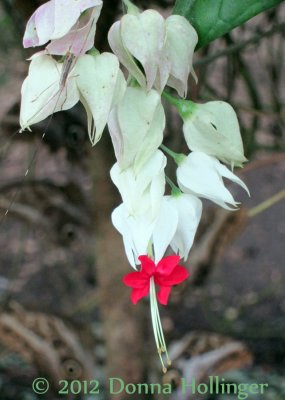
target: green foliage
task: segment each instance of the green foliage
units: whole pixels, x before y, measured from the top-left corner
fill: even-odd
[[[280,4],[283,0],[177,0],[173,12],[173,13],[185,16],[191,23],[198,33],[199,41],[196,49],[203,47],[215,39],[230,31],[260,13]]]

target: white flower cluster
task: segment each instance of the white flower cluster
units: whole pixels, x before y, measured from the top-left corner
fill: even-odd
[[[157,263],[169,247],[185,261],[191,248],[200,219],[202,210],[201,198],[206,198],[227,209],[236,207],[237,203],[222,181],[225,177],[241,186],[247,191],[245,184],[222,163],[240,167],[245,160],[240,132],[236,114],[230,105],[221,101],[215,101],[204,104],[196,104],[190,101],[175,98],[163,92],[166,86],[175,90],[182,99],[186,96],[188,77],[191,72],[195,76],[192,66],[193,53],[198,40],[196,31],[183,16],[173,15],[165,19],[155,9],[142,12],[127,0],[128,13],[111,27],[108,38],[113,53],[101,53],[92,49],[97,22],[102,6],[102,0],[50,0],[39,8],[29,20],[24,38],[24,47],[37,46],[49,43],[45,49],[32,57],[28,76],[23,84],[20,122],[23,130],[58,111],[69,109],[80,100],[86,110],[88,121],[88,132],[93,145],[98,142],[107,124],[109,129],[117,161],[111,171],[111,177],[122,197],[122,204],[115,209],[112,215],[113,224],[122,235],[128,260],[135,269],[140,263],[138,257],[149,253]],[[184,121],[183,130],[188,147],[191,151],[188,156],[178,155],[162,145],[165,122],[165,115],[161,100],[162,95],[176,106]],[[178,164],[177,181],[179,188],[167,179],[173,189],[171,195],[165,195],[165,168],[167,159],[159,147],[172,156]],[[120,68],[120,62],[129,73],[128,84]]]
[[[155,10],[141,11],[128,0],[123,0],[128,9],[127,13],[111,27],[108,35],[109,43],[113,53],[101,53],[92,48],[98,20],[102,6],[102,0],[51,0],[39,7],[29,20],[24,38],[24,47],[39,46],[49,42],[45,49],[32,57],[28,76],[23,83],[20,122],[23,130],[57,112],[71,108],[80,100],[87,113],[89,135],[92,145],[97,144],[107,124],[111,136],[117,161],[111,170],[111,178],[121,194],[122,202],[112,213],[113,224],[122,235],[128,260],[135,269],[141,264],[140,270],[128,274],[124,279],[124,283],[133,289],[131,297],[133,304],[150,293],[151,315],[155,340],[163,371],[171,364],[167,351],[158,309],[157,297],[161,304],[166,304],[172,286],[184,281],[189,274],[185,267],[178,265],[180,258],[187,259],[202,214],[202,203],[200,198],[206,198],[227,209],[233,209],[238,205],[224,184],[223,177],[233,181],[248,191],[244,183],[222,163],[240,166],[245,160],[240,132],[236,114],[229,104],[219,101],[197,104],[187,100],[175,98],[163,90],[166,86],[173,88],[183,99],[187,94],[187,84],[190,71],[196,79],[192,66],[193,53],[198,40],[197,34],[189,22],[182,16],[173,15],[165,19]],[[186,141],[191,153],[187,156],[175,153],[162,144],[166,120],[161,95],[174,104],[184,121],[183,130]],[[161,149],[177,162],[177,187],[165,174],[167,159]],[[163,258],[168,247],[177,255]],[[120,67],[121,62],[129,74],[127,82]],[[172,189],[171,195],[165,195],[166,180]],[[157,296],[155,285],[160,286]]]

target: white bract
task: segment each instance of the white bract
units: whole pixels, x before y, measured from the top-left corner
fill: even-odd
[[[222,177],[226,178],[241,186],[249,195],[249,192],[245,184],[227,168],[216,159],[201,152],[192,152],[182,161],[177,170],[177,178],[180,189],[184,192],[200,197],[208,199],[214,202],[224,208],[230,210],[235,209],[228,206],[228,204],[236,208],[238,204],[234,199],[230,192],[225,186]]]
[[[102,0],[51,0],[39,7],[31,17],[27,24],[26,30],[24,35],[23,44],[25,48],[30,47],[40,46],[51,40],[62,38],[72,29],[76,30],[81,27],[79,23],[75,26],[82,13],[89,9],[94,9],[93,18],[95,26],[103,4]]]
[[[73,70],[71,70],[70,77],[66,82],[65,87],[61,91],[60,84],[60,78],[62,74],[63,63],[58,63],[51,57],[47,55],[38,55],[32,59],[29,69],[29,73],[27,77],[23,82],[21,96],[22,94],[20,116],[20,124],[23,130],[27,128],[31,125],[43,120],[54,112],[68,109],[74,106],[79,100],[79,93],[75,78],[73,77]]]
[[[142,170],[137,175],[132,168],[122,170],[117,162],[111,170],[111,178],[119,190],[123,200],[123,204],[116,208],[112,215],[112,221],[114,225],[123,237],[126,253],[130,263],[134,267],[139,264],[138,257],[144,254],[148,254],[150,244],[153,249],[155,260],[158,261],[162,258],[174,235],[177,229],[178,217],[178,213],[175,207],[164,197],[165,181],[164,169],[166,164],[166,158],[161,151],[157,150],[145,164]]]
[[[130,263],[135,269],[140,263],[138,259],[139,256],[148,254],[151,246],[155,262],[158,262],[162,258],[174,235],[177,229],[178,217],[177,212],[173,206],[163,197],[159,211],[155,219],[152,218],[150,213],[146,210],[143,214],[137,215],[131,215],[123,203],[112,212],[112,221],[115,228],[119,231],[123,238],[126,254]]]
[[[147,10],[136,15],[128,14],[124,15],[121,20],[117,22],[111,27],[108,37],[110,46],[121,62],[138,82],[143,87],[149,90],[154,86],[161,92],[167,84],[176,89],[181,96],[185,96],[187,91],[187,82],[189,73],[192,68],[192,61],[194,49],[197,43],[198,39],[197,33],[191,25],[184,17],[176,15],[168,17],[166,20],[155,10]],[[137,62],[138,61],[143,68],[145,75],[142,72]]]
[[[75,74],[79,75],[75,78],[81,95],[80,99],[87,112],[88,122],[88,130],[91,142],[94,146],[98,142],[106,125],[111,110],[122,98],[126,89],[126,81],[119,67],[119,63],[117,57],[110,53],[104,53],[96,56],[87,55],[79,57],[76,65]]]
[[[194,238],[201,218],[202,210],[202,203],[200,199],[190,194],[185,194],[181,193],[174,196],[166,196],[169,202],[177,211],[178,215],[178,219],[177,228],[175,234],[170,243],[170,245],[174,252],[186,261],[188,257],[189,252],[193,244]]]
[[[162,142],[165,125],[165,116],[160,96],[154,89],[147,93],[143,89],[128,87],[122,100],[112,111],[108,123],[109,131],[112,139],[115,152],[120,168],[123,170],[131,166],[136,174],[144,167],[144,165],[156,151]]]
[[[137,175],[132,167],[122,170],[117,162],[111,169],[111,177],[113,182],[117,187],[121,195],[124,204],[129,215],[138,216],[136,215],[147,214],[152,221],[157,217],[161,203],[165,188],[165,180],[164,169],[166,165],[166,158],[161,151],[157,150],[144,166],[144,167]]]
[[[204,104],[194,104],[192,112],[187,115],[184,119],[183,131],[189,149],[193,151],[199,151],[215,157],[232,166],[241,166],[246,160],[244,153],[243,145],[239,125],[235,111],[228,103],[221,101],[212,101]]]
[[[166,57],[170,62],[170,72],[167,85],[177,90],[178,94],[184,98],[187,94],[188,80],[189,74],[191,71],[196,81],[197,79],[192,66],[194,51],[198,41],[198,36],[195,30],[186,18],[176,15],[172,15],[166,19],[166,36],[165,49]],[[160,86],[161,91],[163,90],[164,86]]]
[[[72,107],[80,100],[84,106],[86,110],[88,118],[88,130],[91,141],[93,145],[99,140],[101,136],[108,119],[111,108],[121,99],[124,93],[126,84],[122,73],[119,68],[119,64],[117,58],[108,52],[103,54],[94,56],[88,55],[81,56],[76,59],[63,87],[61,82],[64,63],[58,63],[51,57],[47,55],[39,55],[32,59],[28,76],[25,80],[22,87],[22,96],[20,118],[20,123],[23,130],[58,111],[66,110]]]

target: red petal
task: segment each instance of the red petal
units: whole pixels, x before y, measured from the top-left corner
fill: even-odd
[[[160,290],[157,295],[158,300],[161,304],[166,305],[167,305],[169,296],[170,295],[171,287],[167,286],[161,286]]]
[[[131,300],[133,304],[135,304],[144,297],[148,295],[149,291],[149,284],[142,288],[141,289],[135,288],[133,289],[131,295]]]
[[[126,286],[136,288],[141,288],[148,284],[149,278],[144,275],[141,274],[141,272],[131,272],[133,273],[129,273],[123,278],[123,282]]]
[[[174,269],[178,264],[180,260],[180,257],[176,255],[171,255],[173,256],[168,256],[161,259],[157,265],[155,273],[160,275],[167,276],[171,274]]]
[[[188,270],[184,267],[180,266],[176,266],[172,272],[169,276],[157,275],[154,276],[154,281],[157,285],[164,286],[171,286],[176,285],[182,282],[188,278],[189,274]]]
[[[141,261],[141,272],[147,274],[148,276],[152,276],[154,274],[155,270],[155,264],[153,260],[147,256],[146,255],[142,255],[137,258]]]

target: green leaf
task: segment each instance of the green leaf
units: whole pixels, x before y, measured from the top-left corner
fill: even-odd
[[[178,14],[187,18],[196,30],[199,37],[199,41],[196,49],[203,47],[215,39],[230,31],[260,13],[280,4],[283,0],[177,0],[172,14]]]

